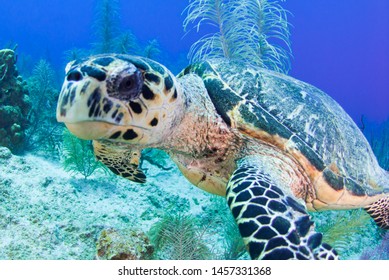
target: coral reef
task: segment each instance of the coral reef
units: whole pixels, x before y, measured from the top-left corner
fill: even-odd
[[[12,157],[12,153],[11,152],[8,148],[4,147],[0,147],[0,162],[3,162],[1,161],[6,160]]]
[[[101,233],[99,238],[97,242],[97,253],[96,258],[102,260],[144,260],[151,259],[154,250],[151,244],[149,239],[143,232],[135,230],[128,229],[124,230],[110,229],[104,229]]]
[[[26,126],[27,128],[27,118],[30,108],[30,104],[29,95],[26,84],[18,73],[16,66],[16,55],[12,49],[4,49],[0,51],[0,146],[4,146],[10,148],[12,152],[16,153],[20,152],[23,148]]]

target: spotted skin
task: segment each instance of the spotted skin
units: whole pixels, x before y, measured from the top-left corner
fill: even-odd
[[[115,174],[137,183],[146,183],[146,176],[143,171],[138,168],[141,154],[141,151],[137,150],[120,150],[107,144],[103,144],[97,141],[93,141],[94,152],[96,159],[100,161],[104,164]]]
[[[227,200],[232,213],[236,220],[241,234],[252,259],[262,259],[266,260],[275,259],[337,259],[337,254],[328,244],[322,244],[322,235],[314,231],[313,223],[306,211],[305,207],[293,197],[285,194],[280,186],[277,186],[277,179],[273,179],[271,174],[267,173],[261,168],[263,164],[258,164],[257,160],[264,161],[266,157],[252,157],[240,161],[227,186]]]

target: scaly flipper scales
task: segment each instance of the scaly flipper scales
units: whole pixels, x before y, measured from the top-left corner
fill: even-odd
[[[227,199],[231,210],[237,222],[239,229],[252,259],[337,259],[337,254],[329,245],[322,243],[322,235],[314,231],[314,226],[305,208],[296,198],[285,194],[288,187],[272,170],[264,170],[264,162],[269,160],[269,157],[260,155],[247,157],[238,162],[238,167],[231,177],[227,187]]]
[[[137,183],[146,183],[146,177],[142,170],[138,168],[141,152],[140,150],[118,149],[117,147],[113,148],[107,145],[101,143],[97,141],[93,141],[94,151],[96,158],[104,164],[114,173],[127,179]]]
[[[377,225],[383,229],[389,230],[389,196],[387,196],[382,198],[374,203],[366,207],[365,209],[372,217],[375,221]]]

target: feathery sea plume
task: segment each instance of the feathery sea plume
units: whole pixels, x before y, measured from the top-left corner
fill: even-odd
[[[97,9],[95,22],[94,24],[96,32],[95,34],[98,40],[95,44],[95,48],[97,53],[109,53],[115,51],[115,40],[119,32],[119,5],[117,0],[100,0]]]
[[[233,60],[241,60],[262,67],[284,73],[288,72],[290,68],[290,58],[291,56],[289,24],[287,20],[287,16],[288,12],[280,6],[279,1],[275,0],[191,0],[184,12],[186,12],[186,17],[183,24],[185,32],[192,26],[198,33],[202,25],[207,25],[216,28],[216,32],[207,34],[194,43],[191,48],[188,56],[191,62],[195,62],[212,58],[225,58]]]

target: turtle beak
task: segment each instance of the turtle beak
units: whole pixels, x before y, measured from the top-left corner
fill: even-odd
[[[68,128],[70,132],[79,138],[86,140],[106,139],[111,135],[114,133],[115,129],[114,125],[107,123],[103,122],[99,122],[87,121],[88,122],[69,123],[65,123],[66,127]]]

